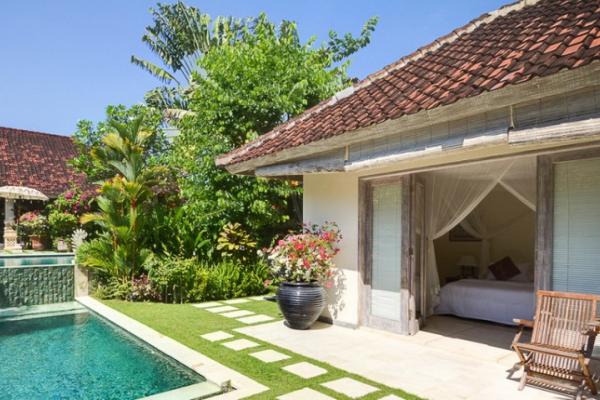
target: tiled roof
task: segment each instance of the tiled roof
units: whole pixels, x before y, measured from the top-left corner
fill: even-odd
[[[74,172],[66,163],[77,154],[77,150],[70,137],[10,128],[0,127],[0,186],[25,186],[39,190],[49,197],[54,197],[68,189],[71,183],[85,184],[85,177]]]
[[[275,153],[282,150],[321,140],[393,119],[450,104],[462,99],[541,77],[552,75],[563,69],[574,69],[600,59],[600,2],[596,0],[522,0],[489,14],[485,14],[461,28],[406,57],[369,76],[340,95],[320,104],[253,141],[218,158],[217,165],[230,165]]]

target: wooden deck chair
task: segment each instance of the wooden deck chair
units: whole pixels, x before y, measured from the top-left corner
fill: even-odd
[[[520,328],[512,343],[512,347],[517,354],[523,367],[523,373],[518,390],[523,389],[526,384],[538,385],[546,388],[574,393],[578,399],[587,385],[593,395],[598,394],[594,376],[590,373],[589,364],[596,336],[600,330],[597,308],[600,296],[582,294],[546,291],[539,290],[537,294],[537,303],[534,321],[514,319]],[[533,328],[530,343],[519,343],[525,327]]]

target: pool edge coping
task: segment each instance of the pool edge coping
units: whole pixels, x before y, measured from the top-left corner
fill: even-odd
[[[222,387],[229,384],[236,390],[211,397],[209,399],[224,400],[240,399],[269,390],[269,388],[238,372],[186,346],[167,336],[161,334],[153,329],[89,296],[81,296],[74,298],[77,302],[103,317],[187,367],[214,383]]]

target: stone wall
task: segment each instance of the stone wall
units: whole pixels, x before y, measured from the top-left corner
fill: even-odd
[[[0,308],[46,304],[73,301],[74,297],[74,267],[71,265],[53,265],[51,266],[5,267],[0,267]]]

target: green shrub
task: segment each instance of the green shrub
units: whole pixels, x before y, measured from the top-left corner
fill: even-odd
[[[132,291],[132,283],[127,281],[125,282],[115,278],[109,278],[105,280],[103,279],[96,280],[93,291],[94,296],[100,299],[117,299],[124,300],[129,298]]]
[[[50,228],[50,232],[53,238],[61,238],[65,239],[70,237],[70,236],[78,226],[78,219],[75,215],[65,212],[54,210],[49,214],[48,219],[48,223]]]
[[[268,269],[265,264],[259,263],[243,266],[232,261],[225,261],[212,266],[204,264],[193,258],[186,259],[165,257],[161,258],[153,257],[147,264],[150,280],[160,294],[163,301],[168,302],[195,302],[224,299],[262,294],[266,291],[264,283],[268,276]]]
[[[149,279],[156,288],[165,302],[184,302],[201,301],[207,279],[207,272],[203,265],[199,264],[197,260],[193,258],[186,259],[165,257],[151,257],[146,264],[149,274]]]
[[[231,261],[224,261],[208,269],[208,280],[204,296],[206,300],[217,300],[263,294],[266,290],[264,283],[269,274],[268,267],[262,262],[252,264],[248,266],[243,266]]]

